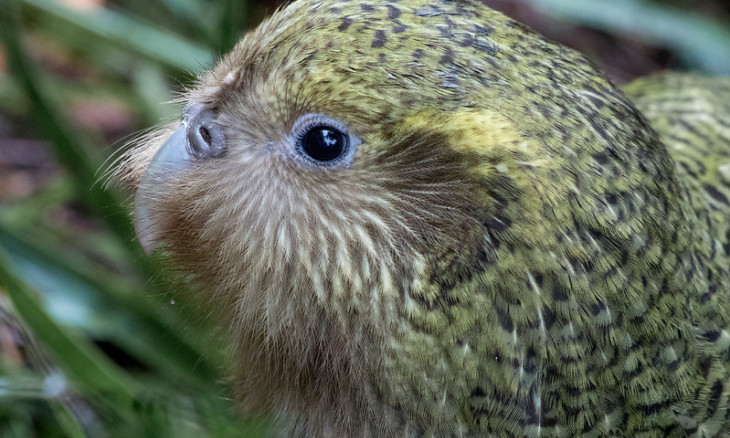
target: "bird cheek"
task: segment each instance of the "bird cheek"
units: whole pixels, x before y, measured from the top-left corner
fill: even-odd
[[[172,175],[182,170],[190,165],[191,157],[186,142],[186,128],[184,124],[180,124],[172,134],[158,150],[148,165],[137,189],[134,205],[134,218],[136,235],[143,249],[149,254],[155,249],[159,236],[153,218],[153,214],[156,204],[160,199],[161,192]]]

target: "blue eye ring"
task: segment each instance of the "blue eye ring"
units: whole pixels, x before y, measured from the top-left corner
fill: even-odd
[[[316,167],[349,167],[355,148],[360,144],[360,140],[349,132],[347,125],[322,114],[310,113],[299,117],[292,127],[292,137],[293,148],[296,158]]]

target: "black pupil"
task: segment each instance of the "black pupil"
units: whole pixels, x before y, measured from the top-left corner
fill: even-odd
[[[303,151],[315,160],[325,162],[335,160],[341,156],[345,147],[345,135],[341,132],[337,130],[325,127],[316,127],[307,132],[303,140]]]

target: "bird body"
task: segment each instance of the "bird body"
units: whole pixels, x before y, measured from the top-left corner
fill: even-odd
[[[121,171],[138,186],[135,209],[139,238],[148,250],[158,247],[194,279],[230,328],[237,371],[235,383],[244,410],[276,416],[287,436],[327,437],[512,436],[722,436],[729,433],[730,286],[727,281],[730,258],[730,81],[669,74],[632,85],[627,90],[646,116],[579,53],[554,43],[473,0],[397,1],[298,0],[249,33],[188,94],[181,124],[144,139]]]

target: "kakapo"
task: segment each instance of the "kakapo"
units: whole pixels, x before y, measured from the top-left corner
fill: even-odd
[[[215,306],[232,339],[236,388],[243,410],[273,416],[285,436],[315,437],[658,436],[728,436],[730,339],[730,81],[667,73],[618,89],[581,54],[548,40],[520,24],[472,0],[399,1],[297,0],[251,31],[185,95],[181,121],[140,140],[119,172],[136,187],[135,216],[139,240],[148,251],[157,250],[183,270]]]

